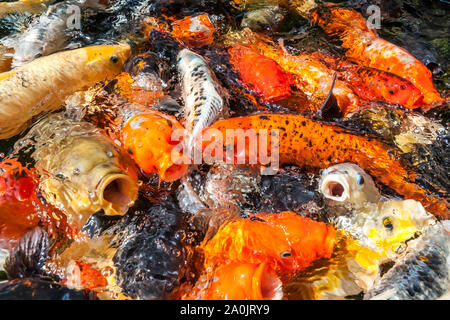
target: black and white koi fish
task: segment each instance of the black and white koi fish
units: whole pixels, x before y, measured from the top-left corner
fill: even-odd
[[[177,59],[177,66],[180,78],[182,82],[183,94],[185,105],[184,109],[186,121],[186,127],[189,133],[189,138],[187,141],[187,152],[191,152],[193,147],[193,141],[203,130],[215,122],[224,112],[224,108],[223,89],[206,62],[201,56],[187,49],[184,49],[179,52]]]

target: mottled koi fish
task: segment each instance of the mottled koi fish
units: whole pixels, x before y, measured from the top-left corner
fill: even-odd
[[[346,84],[362,99],[376,101],[384,101],[388,103],[397,104],[413,109],[420,107],[424,105],[422,93],[411,82],[400,77],[392,73],[369,67],[346,63],[339,68],[339,74],[340,78],[345,80]]]
[[[224,112],[224,102],[220,93],[223,90],[215,76],[204,59],[199,55],[187,49],[182,49],[178,55],[177,66],[182,84],[185,107],[184,109],[186,122],[185,126],[188,131],[190,136],[187,142],[187,150],[188,154],[192,148],[193,139],[204,129],[212,124]]]
[[[299,90],[305,93],[313,104],[317,106],[315,111],[318,111],[324,100],[327,97],[332,86],[335,72],[317,59],[312,56],[302,54],[295,56],[289,53],[281,46],[276,45],[267,37],[253,33],[250,29],[247,28],[242,31],[242,40],[245,45],[264,56],[273,60],[286,72],[295,75],[295,84]],[[343,81],[337,80],[333,89],[333,95],[335,96],[341,112],[345,115],[358,108],[359,104],[359,99],[347,85]]]
[[[343,162],[351,162],[359,165],[380,183],[386,185],[407,198],[420,201],[429,212],[443,217],[449,214],[449,204],[447,200],[437,197],[416,184],[416,174],[404,166],[398,150],[374,139],[355,135],[347,132],[343,129],[335,126],[313,121],[300,115],[276,114],[261,114],[252,116],[231,118],[217,122],[207,130],[211,129],[211,140],[203,141],[203,150],[217,150],[221,148],[230,149],[235,146],[228,145],[236,141],[231,139],[227,144],[226,129],[256,130],[265,129],[269,132],[274,129],[279,131],[279,158],[280,164],[293,164],[311,169],[323,169],[335,164]],[[266,141],[262,141],[262,136],[258,137],[258,144],[264,143],[269,147],[271,135],[265,135]],[[248,150],[250,149],[246,138],[246,156],[250,157]]]
[[[407,51],[377,36],[376,32],[372,29],[368,28],[366,21],[360,13],[351,9],[334,6],[325,6],[316,10],[311,13],[311,21],[318,24],[326,33],[332,36],[337,36],[342,42],[342,46],[347,49],[346,56],[352,60],[364,66],[375,68],[393,73],[409,81],[420,90],[424,97],[424,103],[428,105],[428,109],[444,102],[435,88],[433,84],[431,71],[424,65]]]

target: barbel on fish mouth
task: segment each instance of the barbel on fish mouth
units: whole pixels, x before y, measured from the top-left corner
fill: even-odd
[[[444,295],[450,288],[450,234],[446,232],[440,223],[438,223],[426,229],[424,235],[419,239],[414,241],[409,247],[405,256],[398,260],[395,265],[380,278],[369,291],[365,294],[364,299],[371,300],[429,300],[436,299]]]
[[[185,105],[184,109],[186,122],[185,126],[189,134],[189,138],[187,142],[187,149],[188,155],[192,151],[194,140],[204,129],[214,123],[224,112],[224,90],[218,82],[213,72],[202,57],[188,49],[182,49],[177,56],[177,66],[183,89],[183,97]]]
[[[66,1],[57,3],[48,7],[47,11],[40,16],[35,22],[22,33],[15,37],[7,38],[1,42],[7,47],[13,48],[14,52],[13,57],[12,67],[17,67],[22,65],[41,56],[45,56],[63,49],[68,45],[71,37],[71,33],[77,32],[81,26],[76,26],[74,17],[77,13],[85,17],[85,12],[89,12],[88,8],[99,10],[102,6],[99,0],[81,0],[79,1]]]
[[[0,74],[0,139],[5,139],[13,136],[25,129],[31,118],[43,112],[57,110],[67,97],[77,91],[103,80],[112,78],[122,70],[124,64],[130,55],[130,45],[99,45],[60,52],[34,60],[22,66],[5,73]]]
[[[67,215],[69,223],[77,225],[80,229],[91,215],[102,209],[108,215],[124,215],[137,198],[138,188],[137,175],[131,161],[121,150],[117,148],[109,138],[104,135],[90,123],[66,118],[62,112],[47,116],[32,127],[23,140],[19,140],[16,144],[17,149],[22,145],[33,146],[34,150],[31,156],[36,161],[35,167],[41,176],[39,186],[43,196],[47,201],[62,210]]]

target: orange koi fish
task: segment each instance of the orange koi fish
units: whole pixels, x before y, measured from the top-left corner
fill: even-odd
[[[230,57],[230,62],[233,66],[235,70],[239,72],[242,79],[246,84],[254,90],[256,94],[261,95],[266,101],[270,102],[282,99],[291,96],[290,87],[293,81],[289,74],[284,72],[275,61],[257,53],[254,51],[242,45],[235,45],[228,50]]]
[[[267,262],[279,275],[303,269],[316,259],[323,257],[330,257],[333,250],[335,239],[335,232],[334,228],[324,223],[305,218],[293,212],[284,212],[277,214],[267,214],[263,213],[252,215],[256,220],[243,219],[225,224],[221,226],[215,236],[202,247],[205,258],[205,267],[228,261],[236,261],[256,264]]]
[[[191,48],[212,44],[214,37],[215,28],[207,14],[201,14],[201,15],[186,17],[180,20],[176,20],[169,24],[152,17],[147,17],[144,21],[144,33],[147,40],[151,30],[155,29],[161,32],[168,32],[176,39],[180,42]],[[175,20],[169,17],[168,20]]]
[[[344,79],[346,83],[360,98],[375,101],[384,101],[388,103],[397,104],[413,109],[420,107],[424,105],[422,93],[411,82],[400,77],[392,73],[373,68],[350,64],[346,64],[339,68],[339,76]]]
[[[207,14],[202,14],[200,15],[191,17],[187,17],[183,19],[174,21],[172,24],[172,36],[187,44],[191,48],[210,44],[214,41],[213,35],[215,31],[215,28]]]
[[[281,300],[283,297],[282,282],[276,274],[266,263],[254,264],[238,262],[234,262],[227,264],[218,266],[215,270],[213,270],[211,275],[203,274],[198,280],[196,285],[189,294],[183,296],[182,300]]]
[[[21,165],[16,158],[3,161],[0,164],[1,173],[0,180],[0,243],[5,242],[7,243],[1,247],[7,246],[7,249],[11,249],[19,238],[32,229],[37,226],[40,220],[35,213],[35,208],[32,203],[32,196],[37,183],[32,177],[31,171]]]
[[[253,215],[251,219],[242,219],[223,224],[213,238],[201,247],[205,257],[204,263],[205,271],[200,277],[196,285],[190,294],[186,295],[182,299],[282,299],[281,281],[278,276],[301,270],[308,266],[316,259],[330,257],[334,247],[336,236],[335,229],[331,226],[305,218],[293,212],[282,212],[278,214],[268,214],[262,213]]]
[[[273,60],[286,72],[295,75],[295,86],[306,94],[316,107],[317,112],[328,95],[332,86],[335,72],[318,60],[309,55],[305,55],[301,54],[296,56],[290,54],[281,47],[277,46],[267,37],[253,33],[250,29],[246,28],[242,33],[245,42],[250,48],[264,56]],[[347,85],[343,81],[337,80],[333,89],[333,93],[336,99],[341,112],[345,115],[357,109],[359,105],[359,99]]]
[[[393,73],[409,81],[420,90],[424,97],[423,102],[428,105],[427,109],[439,104],[445,102],[440,96],[433,84],[431,71],[424,65],[407,51],[377,36],[376,32],[372,29],[368,28],[366,21],[360,13],[352,9],[333,6],[326,6],[316,10],[311,13],[311,21],[318,24],[326,33],[332,36],[338,36],[342,42],[342,46],[347,49],[346,56],[361,65],[374,68]]]
[[[121,140],[125,149],[139,166],[145,173],[158,173],[161,181],[174,181],[184,176],[187,172],[187,165],[182,162],[182,150],[177,151],[176,147],[180,141],[172,141],[172,135],[175,130],[184,130],[184,127],[172,116],[150,109],[143,108],[136,105],[131,105],[128,110],[123,110],[123,112],[128,112],[121,131]]]
[[[67,224],[64,214],[63,214],[51,206],[45,206],[37,196],[35,188],[38,186],[38,179],[35,170],[24,167],[21,164],[16,158],[10,158],[0,162],[0,246],[10,250],[24,234],[37,226],[41,223],[45,226],[49,234],[54,234],[57,232],[62,232],[70,238],[74,238],[76,234],[75,230],[71,230]]]
[[[274,129],[279,131],[279,158],[280,164],[293,164],[311,169],[323,169],[338,163],[349,162],[357,164],[381,183],[389,187],[406,198],[413,199],[421,202],[428,211],[436,215],[444,217],[449,215],[449,203],[444,199],[438,197],[423,189],[415,183],[416,174],[404,166],[398,150],[374,139],[355,135],[347,132],[343,129],[335,126],[313,121],[300,115],[278,114],[261,114],[245,117],[238,117],[219,121],[204,131],[208,131],[212,140],[204,139],[202,147],[203,153],[222,149],[227,150],[238,149],[231,144],[240,142],[226,137],[226,129],[254,130],[265,129],[269,132]],[[263,135],[259,135],[257,139],[258,145],[270,146],[270,135],[265,136],[266,142]],[[249,152],[249,139],[245,139],[246,157],[250,157]]]

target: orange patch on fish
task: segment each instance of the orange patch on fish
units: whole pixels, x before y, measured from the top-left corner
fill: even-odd
[[[151,90],[139,86],[129,73],[123,72],[115,78],[116,82],[115,87],[119,94],[128,100],[128,101],[140,104],[144,106],[152,105],[158,102],[165,94],[162,87],[159,82],[155,80]]]
[[[395,45],[377,36],[375,31],[367,27],[366,21],[360,13],[352,9],[338,7],[336,6],[325,6],[311,13],[311,21],[318,24],[326,33],[332,36],[337,36],[342,42],[342,46],[347,49],[346,56],[361,65],[393,73],[411,82],[414,86],[420,90],[424,97],[423,101],[427,105],[427,109],[444,102],[435,88],[433,83],[431,71],[424,65],[406,50]]]
[[[125,149],[145,173],[159,173],[160,180],[169,181],[173,181],[179,179],[187,173],[187,165],[182,162],[183,158],[181,151],[176,149],[177,145],[181,142],[172,140],[172,135],[175,130],[183,130],[182,125],[173,117],[157,111],[149,110],[148,111],[134,115],[125,123],[121,132],[121,138]]]
[[[215,28],[207,14],[203,14],[191,17],[187,17],[183,19],[174,21],[172,24],[172,36],[188,45],[190,47],[196,47],[201,46],[208,45],[212,43],[214,39],[213,35],[215,31]]]
[[[406,167],[397,149],[369,137],[360,136],[350,133],[339,127],[314,121],[299,115],[277,114],[260,114],[246,117],[238,117],[219,121],[204,131],[211,133],[210,138],[202,140],[202,148],[207,155],[223,148],[223,155],[227,154],[224,150],[237,149],[238,139],[245,142],[245,148],[246,164],[251,156],[259,156],[253,153],[261,148],[268,148],[267,153],[270,157],[271,130],[278,130],[279,148],[274,151],[278,153],[280,164],[293,164],[310,169],[323,169],[338,163],[349,162],[357,164],[361,167],[379,182],[389,187],[408,199],[413,199],[421,202],[428,211],[436,215],[444,217],[449,216],[449,204],[447,200],[436,196],[416,184],[416,173]],[[242,129],[241,135],[250,129],[257,130],[264,129],[267,135],[260,134],[257,138],[257,146],[253,140],[251,150],[248,140],[240,136],[227,142],[226,131],[230,129]]]
[[[284,72],[275,61],[257,53],[249,48],[241,45],[235,45],[227,51],[230,55],[230,62],[239,73],[242,79],[248,86],[254,90],[256,94],[261,95],[266,101],[270,102],[282,99],[291,96],[290,87],[293,81],[289,74]]]
[[[182,297],[183,300],[264,300],[281,299],[283,295],[281,281],[273,270],[265,263],[257,264],[232,262],[232,263],[217,267],[209,276],[205,274],[200,277],[192,291]]]
[[[333,249],[335,238],[335,232],[334,228],[324,223],[305,218],[293,212],[283,212],[278,214],[268,214],[262,213],[254,215],[257,220],[243,219],[225,224],[221,226],[215,236],[202,247],[205,258],[205,267],[228,261],[236,261],[255,264],[266,263],[272,267],[279,275],[300,270],[308,266],[315,260],[322,257],[330,257]]]

